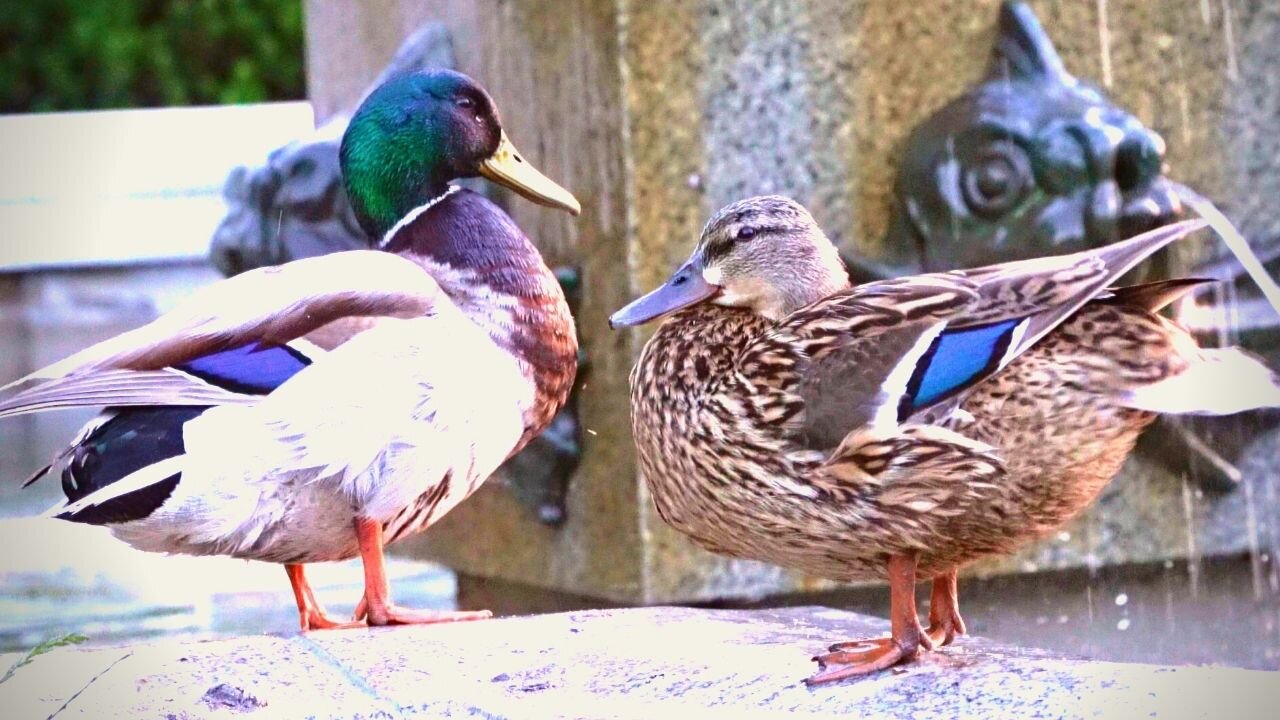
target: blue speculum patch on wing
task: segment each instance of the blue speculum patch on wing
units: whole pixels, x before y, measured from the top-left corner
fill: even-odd
[[[69,503],[74,503],[153,465],[183,454],[185,450],[184,426],[209,408],[196,406],[111,407],[111,416],[72,449],[69,461],[62,471],[62,486]],[[261,346],[254,343],[201,357],[174,367],[230,391],[259,395],[269,393],[310,364],[312,360],[289,346]],[[181,480],[180,472],[159,481],[58,517],[75,522],[91,524],[123,523],[148,517],[168,499]]]
[[[1023,319],[1013,319],[985,325],[942,331],[918,362],[900,406],[900,418],[947,398],[996,370],[1007,351],[1016,329]]]
[[[180,365],[176,368],[227,390],[249,394],[267,394],[310,364],[310,360],[299,352],[287,346],[264,346],[250,344],[240,347],[204,356]]]

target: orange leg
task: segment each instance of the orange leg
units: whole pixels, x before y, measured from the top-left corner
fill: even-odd
[[[914,597],[916,560],[914,556],[894,555],[888,559],[888,574],[891,596],[891,637],[839,643],[831,646],[828,653],[815,657],[819,665],[819,671],[805,681],[810,686],[832,682],[859,675],[869,674],[915,658],[920,648],[932,649],[933,641],[923,630],[918,619]]]
[[[389,599],[389,585],[385,570],[383,547],[383,530],[380,522],[364,518],[356,518],[355,527],[364,568],[365,584],[365,595],[355,609],[354,619],[358,621],[363,619],[371,626],[380,626],[392,624],[424,624],[479,620],[492,617],[491,611],[436,611],[414,610],[396,606]]]
[[[967,634],[967,629],[959,611],[958,602],[957,573],[953,568],[949,573],[935,577],[932,584],[929,618],[930,624],[927,633],[935,645],[942,646],[951,644],[956,636]]]
[[[300,564],[286,564],[285,569],[290,581],[298,607],[301,631],[305,632],[310,630],[347,628],[364,626],[359,622],[343,623],[330,619],[316,599],[304,573],[304,566]]]

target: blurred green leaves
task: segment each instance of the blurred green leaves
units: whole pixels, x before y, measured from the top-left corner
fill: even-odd
[[[17,112],[239,103],[304,98],[302,0],[12,0],[0,3],[0,112]]]

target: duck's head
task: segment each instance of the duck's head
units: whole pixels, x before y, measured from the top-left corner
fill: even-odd
[[[511,189],[534,202],[578,214],[581,207],[572,194],[542,174],[521,156],[504,132],[492,97],[471,78],[451,70],[406,73],[392,78],[371,92],[351,119],[341,142],[340,159],[344,180],[357,219],[370,236],[378,239],[413,209],[445,193],[451,180],[479,175]]]
[[[755,314],[776,320],[803,306],[848,287],[848,276],[836,249],[805,208],[793,200],[780,196],[757,196],[725,206],[708,221],[689,259],[661,286],[624,307],[610,317],[611,327],[633,326],[706,301],[723,306],[748,309]]]

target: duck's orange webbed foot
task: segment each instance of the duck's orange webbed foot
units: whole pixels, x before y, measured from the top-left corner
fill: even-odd
[[[301,617],[301,628],[303,632],[315,630],[346,629],[365,627],[366,623],[362,621],[341,621],[333,619],[319,609],[313,609]]]
[[[298,607],[301,632],[307,632],[313,630],[336,629],[343,629],[366,626],[364,622],[344,622],[331,619],[316,599],[312,590],[305,576],[304,566],[300,564],[286,564],[285,568],[293,589]]]
[[[931,639],[935,646],[945,646],[951,644],[957,636],[967,634],[967,630],[958,606],[957,572],[953,570],[948,573],[935,578],[932,585],[929,616],[930,624],[925,636]]]
[[[919,642],[906,638],[901,641],[891,637],[837,643],[829,647],[829,652],[812,658],[819,664],[819,670],[804,681],[810,686],[838,681],[846,678],[873,673],[913,659],[918,651]]]
[[[373,611],[368,610],[370,606],[366,595],[358,604],[353,615],[353,620],[366,622],[371,626],[448,623],[481,620],[492,618],[492,612],[488,610],[472,611],[448,611],[416,610],[385,602],[375,605]]]
[[[447,623],[488,619],[493,616],[489,610],[471,611],[444,611],[416,610],[398,606],[391,602],[383,552],[383,528],[379,522],[365,518],[357,518],[354,524],[364,568],[365,582],[365,593],[355,609],[352,620],[359,621],[364,620],[370,626]]]
[[[917,616],[914,595],[916,559],[912,556],[891,556],[888,562],[888,576],[891,594],[891,637],[838,643],[829,647],[829,652],[812,658],[819,664],[819,671],[804,681],[810,686],[838,681],[846,678],[873,673],[914,659],[922,647],[927,650],[933,649],[933,639],[923,631]]]

